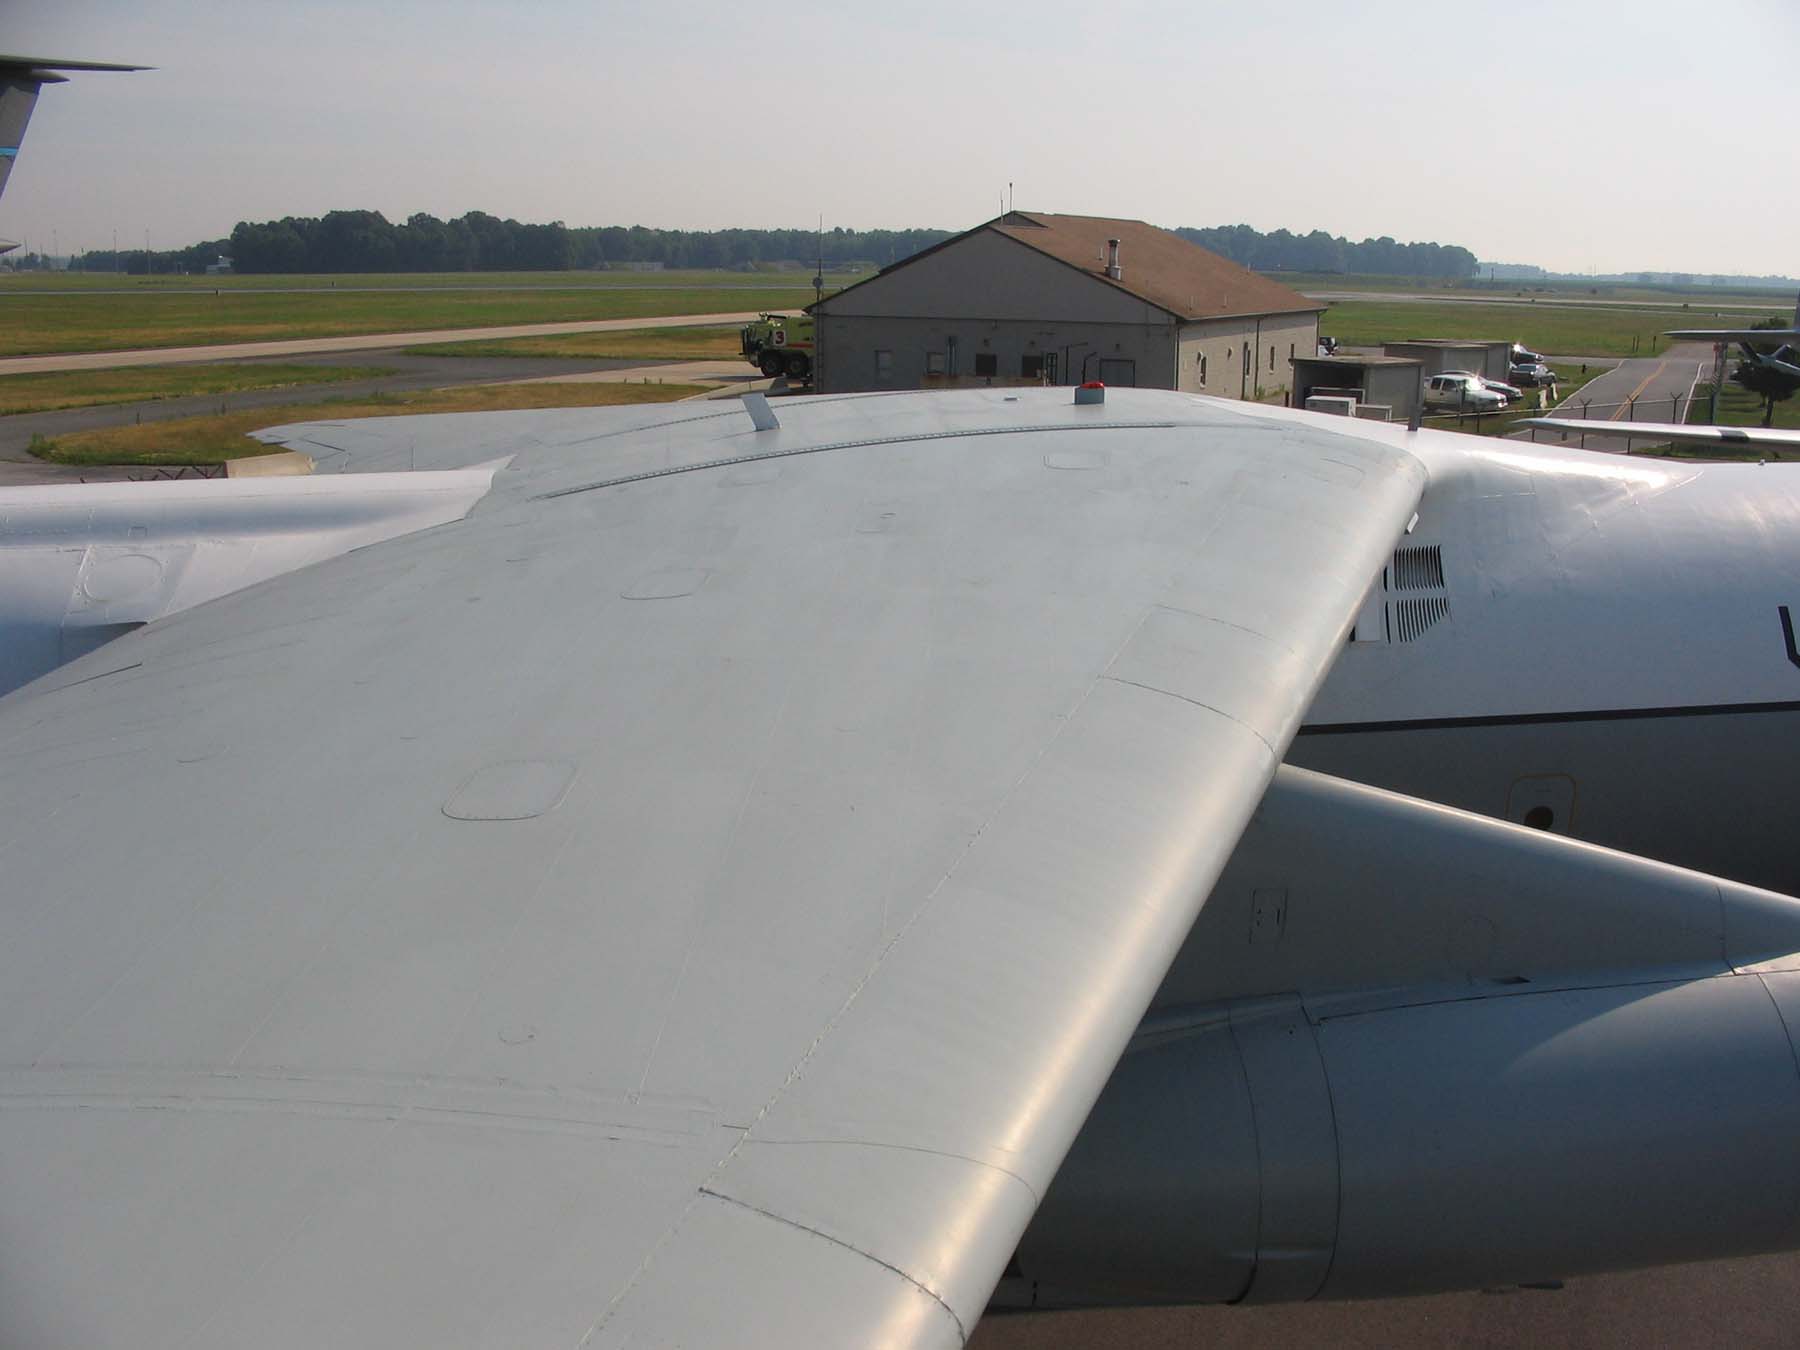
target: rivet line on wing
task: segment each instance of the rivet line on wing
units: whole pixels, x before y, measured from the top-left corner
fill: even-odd
[[[776,449],[656,469],[539,494],[531,499],[541,501],[701,470],[729,467],[757,461],[814,454],[846,449],[947,439],[1050,432],[1169,429],[1193,425],[1189,423],[1169,421],[1118,421],[1114,422],[1068,425],[1037,425],[941,431],[841,441],[808,446]]]

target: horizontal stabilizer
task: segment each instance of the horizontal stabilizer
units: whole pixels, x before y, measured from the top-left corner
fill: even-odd
[[[1577,435],[1629,440],[1635,439],[1761,452],[1800,450],[1800,431],[1728,426],[1697,426],[1667,423],[1597,420],[1546,417],[1523,419],[1516,426]]]

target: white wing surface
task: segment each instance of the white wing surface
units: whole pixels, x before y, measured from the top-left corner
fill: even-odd
[[[1519,420],[1517,426],[1560,432],[1566,435],[1582,435],[1614,439],[1664,441],[1672,443],[1751,451],[1771,451],[1800,449],[1800,432],[1775,429],[1544,417]]]
[[[139,629],[0,700],[0,1342],[10,1347],[956,1345],[967,1337],[1017,1239],[1223,865],[1423,487],[1424,469],[1406,452],[1167,394],[1110,391],[1102,408],[1001,391],[784,403],[775,432],[708,407],[522,450],[465,519],[329,560]]]

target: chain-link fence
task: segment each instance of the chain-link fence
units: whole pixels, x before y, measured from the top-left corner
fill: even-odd
[[[1692,401],[1685,392],[1607,402],[1572,397],[1559,406],[1529,407],[1511,406],[1503,409],[1477,410],[1472,408],[1429,413],[1422,417],[1422,425],[1472,434],[1555,440],[1567,439],[1565,433],[1540,431],[1534,428],[1515,429],[1517,422],[1527,418],[1554,416],[1566,419],[1594,420],[1607,422],[1634,421],[1682,423]]]

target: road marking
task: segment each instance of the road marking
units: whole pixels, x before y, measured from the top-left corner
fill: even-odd
[[[1635,400],[1666,367],[1667,360],[1659,361],[1657,366],[1632,392],[1615,411],[1608,420],[1620,420],[1621,416],[1631,410],[1631,406]]]

